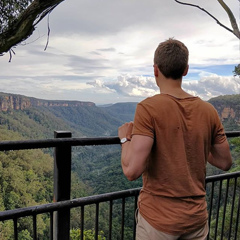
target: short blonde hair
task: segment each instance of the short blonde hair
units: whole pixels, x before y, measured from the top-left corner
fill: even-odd
[[[171,38],[161,43],[160,43],[155,52],[154,57],[154,62],[158,67],[161,73],[167,78],[178,79],[182,78],[183,75],[188,65],[188,62],[189,52],[186,46],[181,42],[172,38]]]

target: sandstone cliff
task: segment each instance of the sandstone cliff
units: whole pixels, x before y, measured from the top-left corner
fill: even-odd
[[[220,117],[223,122],[230,120],[235,120],[233,121],[239,125],[240,125],[240,94],[236,94],[238,95],[229,95],[221,96],[214,98],[210,99],[209,101],[217,110]]]
[[[24,96],[20,95],[1,93],[0,94],[0,111],[19,110],[23,110],[30,107],[39,106],[45,106],[49,107],[58,106],[70,106],[74,107],[81,106],[94,106],[96,105],[92,102],[72,101],[43,100]]]

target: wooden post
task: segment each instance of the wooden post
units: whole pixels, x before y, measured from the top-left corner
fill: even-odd
[[[54,197],[53,201],[56,202],[67,200],[70,200],[71,182],[71,146],[67,145],[65,146],[55,147],[54,162]],[[63,209],[58,211],[54,212],[53,223],[53,234],[54,240],[70,240],[70,209]],[[72,136],[71,132],[61,131],[54,131],[54,138],[71,138]]]

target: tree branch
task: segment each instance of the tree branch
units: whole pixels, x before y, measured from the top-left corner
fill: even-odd
[[[218,1],[223,8],[226,12],[227,13],[231,23],[231,27],[232,25],[234,35],[238,37],[240,40],[240,32],[235,18],[232,12],[228,6],[227,6],[223,0],[218,0]]]
[[[203,8],[202,8],[199,6],[194,4],[186,3],[176,0],[173,0],[176,2],[183,5],[186,5],[198,8],[202,11],[209,15],[212,18],[218,23],[216,24],[220,24],[219,25],[227,30],[232,33],[239,38],[240,38],[240,36],[236,35],[234,31],[231,29],[227,27],[223,24],[216,18],[211,14]],[[218,0],[220,4],[220,1],[224,2],[222,0]],[[232,11],[229,8],[230,12]],[[227,11],[226,8],[225,10]]]
[[[0,55],[11,50],[12,47],[15,46],[23,41],[28,38],[32,34],[35,29],[35,26],[49,13],[59,4],[65,0],[34,0],[25,11],[21,14],[19,16],[10,26],[8,26],[7,30],[0,34]]]

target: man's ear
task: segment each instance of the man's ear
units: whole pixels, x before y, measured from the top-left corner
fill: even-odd
[[[188,64],[183,74],[183,76],[186,76],[188,72],[189,68],[189,66]]]
[[[157,77],[158,77],[159,73],[159,70],[157,65],[155,63],[154,65],[154,76]]]

